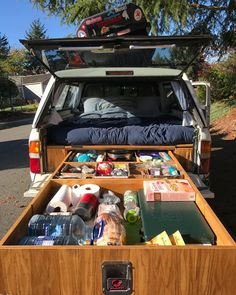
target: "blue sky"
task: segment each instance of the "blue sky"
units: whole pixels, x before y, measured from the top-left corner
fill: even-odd
[[[30,25],[34,20],[39,18],[42,24],[44,24],[47,31],[47,35],[51,38],[64,37],[70,34],[75,34],[76,30],[75,26],[62,25],[58,17],[50,16],[37,9],[31,4],[29,0],[1,0],[0,17],[0,30],[1,36],[5,34],[7,36],[10,46],[16,48],[20,48],[22,47],[18,39],[24,39],[27,31],[30,29]]]

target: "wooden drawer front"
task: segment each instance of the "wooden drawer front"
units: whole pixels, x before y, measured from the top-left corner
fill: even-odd
[[[67,152],[64,147],[48,146],[47,149],[47,171],[50,172],[54,172],[54,171],[63,160],[66,156]]]
[[[184,145],[182,146],[177,146],[174,151],[174,155],[175,155],[177,159],[180,163],[185,169],[187,171],[192,171],[193,167],[193,147],[192,145],[188,145],[184,146]]]
[[[102,277],[101,266],[104,261],[127,260],[131,262],[133,266],[133,287],[135,295],[166,294],[171,295],[175,294],[186,295],[215,295],[219,294],[226,295],[230,295],[235,294],[236,282],[235,278],[236,260],[236,248],[204,247],[197,248],[185,247],[171,247],[149,248],[147,249],[135,247],[132,249],[127,247],[107,249],[92,249],[88,247],[79,249],[69,248],[60,249],[59,247],[45,248],[44,249],[37,247],[33,249],[28,247],[24,249],[17,248],[13,249],[1,249],[0,253],[3,258],[3,279],[0,284],[0,289],[3,294],[21,295],[39,295],[52,294],[69,295],[79,294],[98,295],[102,294]]]

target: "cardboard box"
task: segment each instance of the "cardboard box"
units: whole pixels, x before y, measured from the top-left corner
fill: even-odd
[[[163,232],[156,236],[152,239],[150,241],[146,242],[146,244],[153,245],[161,245],[165,246],[172,245],[171,241],[166,231],[163,231]]]
[[[182,236],[178,230],[171,235],[169,237],[172,244],[173,245],[184,246],[185,244],[184,240],[183,240]]]
[[[146,199],[146,201],[195,201],[195,192],[189,183],[188,180],[180,179],[157,179],[159,180],[148,181],[144,181],[143,184],[144,188],[144,192]]]

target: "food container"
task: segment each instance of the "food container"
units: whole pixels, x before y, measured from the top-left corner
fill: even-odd
[[[109,150],[108,152],[107,150],[107,155],[109,158],[110,159],[114,161],[130,160],[131,160],[131,159],[133,155],[132,151],[122,150]]]

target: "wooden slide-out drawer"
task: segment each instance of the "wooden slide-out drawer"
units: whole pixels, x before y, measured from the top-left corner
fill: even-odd
[[[18,241],[27,234],[27,224],[32,215],[43,212],[48,202],[62,184],[72,185],[78,183],[82,184],[91,183],[91,180],[61,179],[51,179],[25,210],[2,240],[0,247],[0,294],[24,295],[29,294],[35,295],[40,294],[102,294],[102,273],[101,266],[104,261],[128,261],[132,263],[133,271],[133,294],[141,295],[152,294],[178,294],[183,295],[212,294],[234,294],[236,286],[235,276],[236,262],[236,246],[233,240],[196,188],[194,187],[196,194],[196,203],[198,207],[216,236],[216,245],[212,246],[195,245],[177,246],[150,246],[146,245],[104,246],[21,246],[17,245]],[[93,183],[98,184],[103,190],[111,190],[121,197],[127,189],[137,190],[142,188],[143,179],[93,179]],[[172,154],[173,159],[177,162]]]

